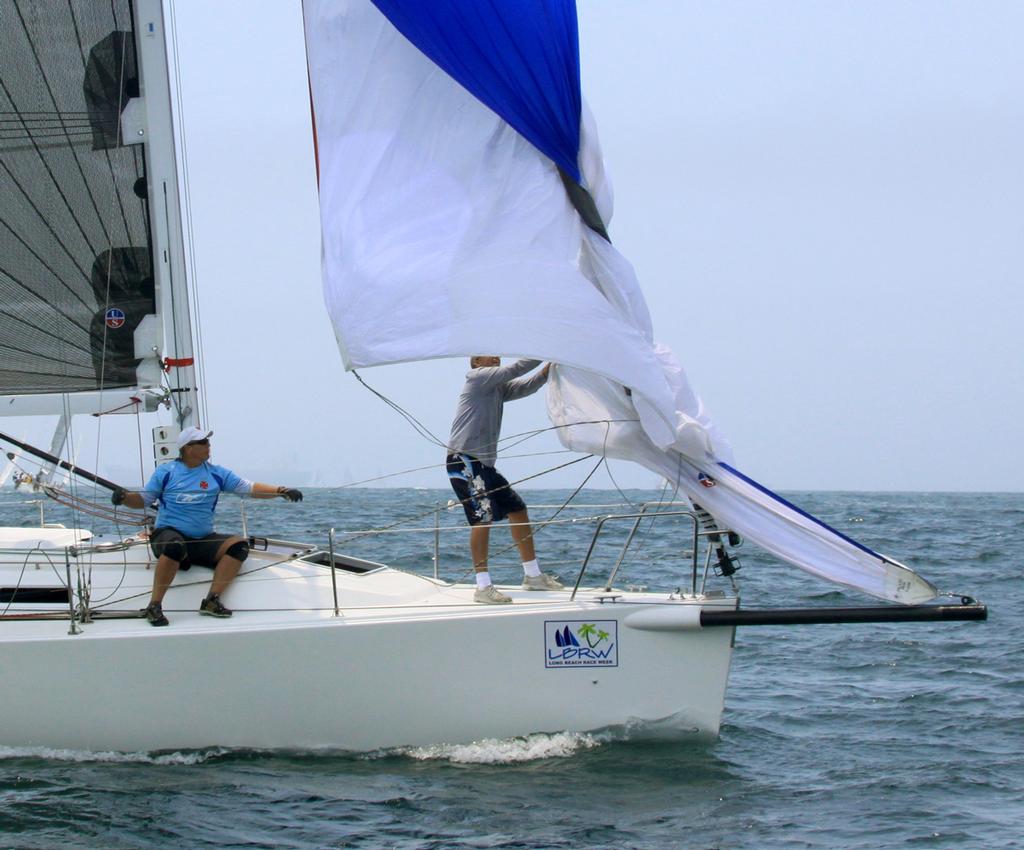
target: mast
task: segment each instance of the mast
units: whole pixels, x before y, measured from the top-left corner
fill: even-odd
[[[147,181],[153,248],[153,265],[159,314],[162,318],[163,361],[170,387],[172,407],[178,427],[184,428],[198,421],[197,394],[185,244],[186,234],[183,225],[180,175],[181,123],[175,120],[175,101],[171,70],[170,8],[159,0],[134,0],[140,87],[140,124],[129,129],[122,124],[125,141],[131,135],[145,140]]]

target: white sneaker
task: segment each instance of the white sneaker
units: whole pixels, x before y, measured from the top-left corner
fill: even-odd
[[[482,588],[477,588],[474,593],[474,602],[485,604],[508,604],[512,603],[512,599],[499,591],[492,584]]]
[[[533,577],[525,576],[521,587],[526,590],[541,591],[552,591],[564,589],[564,585],[554,577],[548,574],[543,573]]]

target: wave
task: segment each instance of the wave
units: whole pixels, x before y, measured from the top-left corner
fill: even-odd
[[[40,759],[76,763],[120,763],[166,765],[195,765],[219,758],[231,752],[231,750],[220,747],[194,751],[156,752],[152,753],[137,752],[94,751],[40,747],[10,747],[0,746],[0,760],[25,759]]]

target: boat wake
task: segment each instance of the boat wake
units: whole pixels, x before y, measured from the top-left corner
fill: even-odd
[[[442,744],[418,747],[404,747],[382,750],[370,756],[371,758],[404,757],[422,761],[446,761],[459,764],[513,764],[546,759],[571,757],[585,751],[616,743],[656,741],[700,740],[714,736],[702,735],[687,714],[677,714],[655,721],[630,720],[626,723],[584,733],[578,732],[536,733],[525,736],[501,739],[486,739],[464,744]]]
[[[536,733],[525,737],[505,739],[487,739],[464,744],[442,744],[418,747],[400,747],[364,753],[333,749],[299,750],[263,750],[216,748],[193,751],[180,751],[155,753],[137,752],[93,751],[39,747],[0,747],[0,761],[31,759],[73,763],[100,763],[151,764],[155,766],[191,766],[234,756],[258,756],[271,757],[278,755],[309,757],[349,758],[371,760],[400,757],[423,761],[447,761],[454,764],[512,764],[544,759],[569,757],[607,742],[607,738],[595,735],[563,732],[555,734]]]
[[[276,756],[370,760],[404,758],[420,761],[441,761],[458,764],[502,765],[569,757],[610,744],[635,741],[697,739],[705,737],[696,731],[692,722],[683,715],[673,715],[658,721],[631,720],[626,723],[588,732],[533,733],[528,735],[500,739],[492,738],[466,743],[386,748],[367,753],[333,748],[299,749],[264,749],[213,747],[197,750],[181,750],[169,752],[135,752],[95,751],[39,747],[0,747],[0,762],[21,759],[35,759],[74,763],[105,763],[150,764],[156,766],[190,766],[228,758],[272,758]]]
[[[464,744],[444,744],[420,747],[406,747],[383,751],[377,755],[386,757],[403,756],[422,761],[446,761],[458,764],[512,764],[546,759],[571,757],[582,751],[597,747],[604,743],[598,736],[582,733],[563,732],[552,734],[537,733],[522,737],[503,739],[486,739]]]

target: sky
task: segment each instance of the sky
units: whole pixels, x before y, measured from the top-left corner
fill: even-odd
[[[734,450],[738,468],[778,490],[1021,491],[1024,463],[1016,441],[1024,418],[1021,270],[1024,266],[1024,64],[1018,60],[1024,5],[1014,2],[965,3],[942,0],[782,3],[579,0],[583,91],[596,117],[616,199],[610,238],[636,268],[653,316],[656,338],[673,349]],[[442,453],[344,371],[320,295],[318,215],[299,1],[177,0],[176,10],[196,274],[215,460],[259,481],[328,486],[376,479],[375,485],[445,487]],[[461,360],[371,368],[360,374],[444,440],[467,364]],[[136,422],[104,420],[103,449],[92,459],[90,422],[75,427],[80,462],[135,484],[149,469],[139,470]],[[549,424],[539,395],[506,406],[504,435],[531,431]],[[655,487],[661,482],[647,470],[619,462],[593,478],[592,486]],[[512,481],[571,458],[557,454],[507,458],[498,464]],[[582,464],[531,481],[531,486],[576,487],[590,466]],[[555,438],[544,434],[515,450],[531,454],[558,450]],[[27,421],[12,430],[34,437],[41,426]]]

